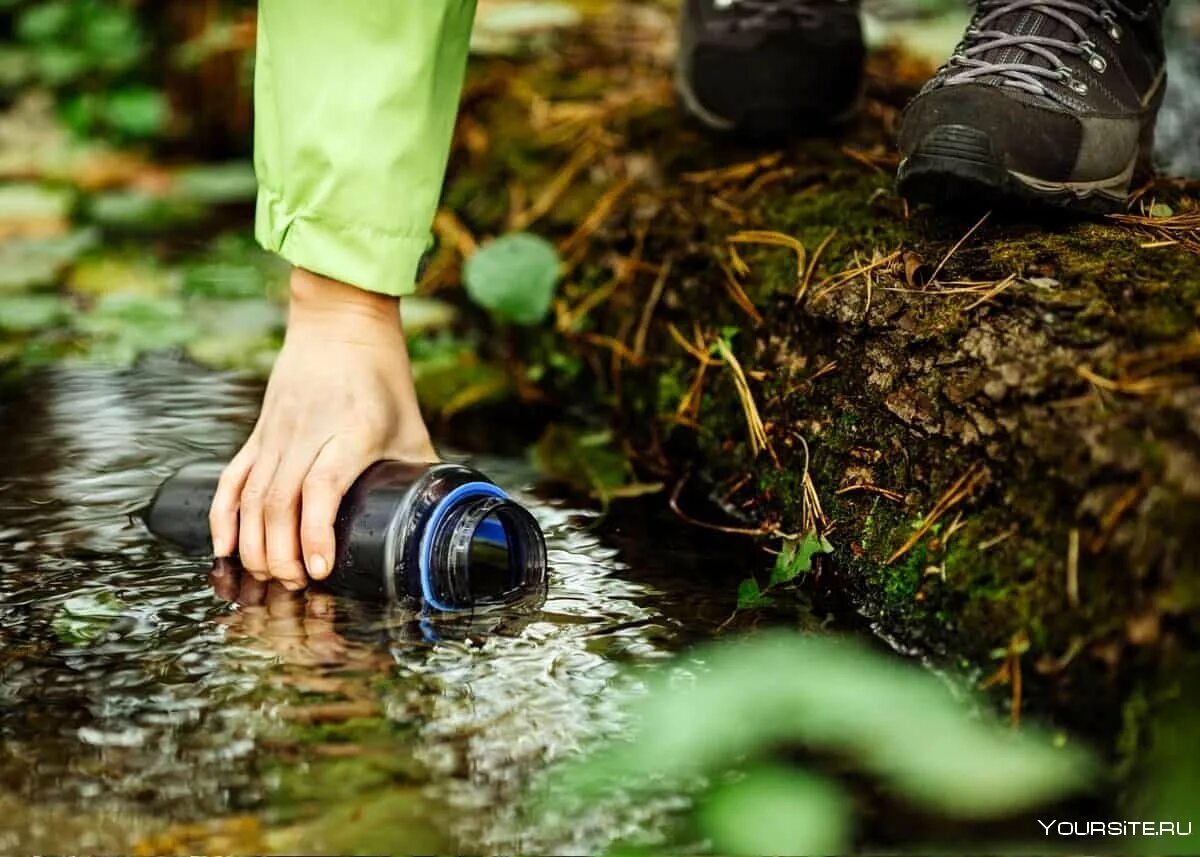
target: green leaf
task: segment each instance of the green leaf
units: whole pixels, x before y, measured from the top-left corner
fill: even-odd
[[[65,601],[59,609],[52,623],[52,628],[61,641],[72,645],[78,645],[90,642],[103,634],[124,609],[122,602],[111,592],[103,591],[76,596]]]
[[[24,41],[33,42],[44,42],[56,39],[64,36],[71,24],[71,9],[67,0],[48,0],[31,5],[20,14],[16,24],[17,35]]]
[[[67,46],[47,44],[38,48],[35,57],[36,69],[43,82],[51,86],[62,86],[80,79],[89,69],[88,57],[83,51]]]
[[[164,94],[152,88],[140,86],[132,86],[112,92],[104,104],[103,111],[106,122],[115,131],[130,138],[141,139],[155,136],[165,129],[169,116],[169,107]]]
[[[737,592],[737,609],[752,609],[773,604],[773,599],[768,596],[763,595],[758,583],[754,578],[746,578],[739,584]]]
[[[1091,756],[1072,746],[1056,747],[1050,737],[1027,729],[1018,734],[960,704],[939,679],[913,665],[845,641],[778,633],[757,635],[737,645],[713,645],[696,652],[694,662],[704,665],[686,689],[671,681],[672,669],[652,680],[634,715],[638,728],[634,741],[613,746],[564,770],[559,786],[570,793],[591,800],[619,781],[624,788],[666,788],[776,754],[780,745],[793,744],[834,753],[873,774],[902,797],[953,817],[998,817],[1063,796],[1086,784],[1093,770]]]
[[[711,841],[717,854],[743,855],[784,854],[789,855],[846,853],[849,838],[850,820],[850,803],[831,782],[786,767],[770,765],[755,767],[739,780],[715,787],[698,808],[697,821],[700,829]]]
[[[778,553],[768,586],[780,585],[791,581],[801,574],[811,571],[814,555],[832,552],[832,545],[815,531],[811,531],[798,540],[786,540],[779,554]]]
[[[561,261],[554,246],[540,237],[527,233],[515,233],[500,238],[483,247],[469,259],[464,267],[464,282],[468,294],[475,303],[501,318],[522,325],[534,325],[545,319],[550,310],[554,293],[560,277]]]
[[[135,64],[143,50],[142,35],[133,11],[129,7],[111,3],[91,7],[83,20],[83,25],[81,29],[82,43],[97,64],[110,71],[122,71]]]
[[[63,298],[57,295],[0,295],[0,331],[7,333],[29,333],[52,327],[66,320],[69,314],[69,306]]]

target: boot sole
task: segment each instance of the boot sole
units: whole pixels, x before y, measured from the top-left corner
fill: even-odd
[[[1105,214],[1124,209],[1128,201],[1134,176],[1139,166],[1148,161],[1152,144],[1146,145],[1146,134],[1125,168],[1111,178],[1086,182],[1060,182],[1048,181],[1005,168],[1003,157],[987,134],[975,128],[961,125],[937,126],[924,137],[913,152],[901,162],[897,174],[897,189],[907,200],[945,206],[970,207],[1016,201],[1071,210],[1089,214]]]

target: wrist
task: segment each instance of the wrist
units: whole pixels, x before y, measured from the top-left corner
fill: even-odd
[[[359,320],[371,320],[395,327],[399,327],[399,298],[372,292],[296,267],[292,272],[289,283],[289,319],[312,317],[316,318],[353,317]]]

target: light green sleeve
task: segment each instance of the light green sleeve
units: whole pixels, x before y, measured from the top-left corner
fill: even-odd
[[[375,292],[396,295],[412,292],[418,264],[426,248],[441,189],[466,63],[476,0],[260,0],[255,81],[255,167],[259,182],[255,236],[264,248],[280,254],[295,265]]]

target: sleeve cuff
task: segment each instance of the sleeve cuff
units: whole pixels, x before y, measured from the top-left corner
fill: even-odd
[[[268,188],[260,187],[257,199],[255,236],[264,249],[278,254],[297,267],[353,285],[364,290],[394,296],[401,296],[413,293],[420,262],[430,243],[429,235],[416,236],[387,232],[363,225],[333,221],[317,212],[300,211],[290,208],[282,197]]]

